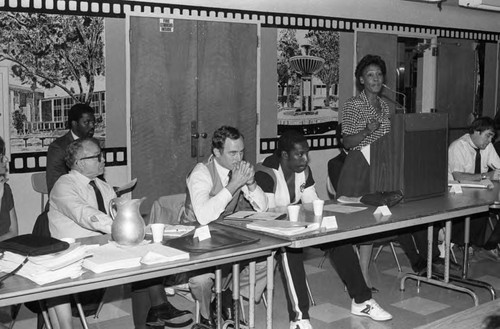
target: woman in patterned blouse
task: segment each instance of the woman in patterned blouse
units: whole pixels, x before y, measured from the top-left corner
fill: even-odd
[[[358,64],[355,71],[356,82],[360,94],[347,100],[343,107],[342,114],[342,134],[344,147],[349,150],[338,181],[338,196],[359,197],[372,192],[370,188],[370,148],[371,144],[390,131],[389,108],[386,102],[379,97],[383,87],[386,70],[385,62],[378,55],[365,55]],[[373,245],[372,243],[360,245],[360,262],[362,271],[368,286],[371,286],[368,271]]]

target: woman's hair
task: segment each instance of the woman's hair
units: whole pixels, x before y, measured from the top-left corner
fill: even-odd
[[[362,76],[363,72],[367,67],[371,65],[375,65],[379,67],[381,70],[384,77],[385,77],[386,73],[386,65],[384,61],[380,56],[368,54],[361,59],[357,65],[355,71],[356,84],[359,91],[363,90],[363,86],[360,81],[360,77]]]

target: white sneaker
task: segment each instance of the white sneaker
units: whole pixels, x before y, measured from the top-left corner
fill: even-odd
[[[392,315],[381,308],[378,304],[374,299],[371,299],[357,305],[353,299],[351,307],[351,313],[355,315],[369,317],[376,321],[386,321],[392,319]]]
[[[290,329],[313,329],[311,325],[309,320],[305,319],[300,319],[302,320],[295,321],[291,321],[290,324]]]

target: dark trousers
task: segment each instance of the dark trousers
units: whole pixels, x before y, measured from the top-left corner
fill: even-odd
[[[357,303],[361,303],[372,298],[371,289],[367,287],[366,283],[362,274],[358,258],[353,248],[353,244],[344,244],[340,245],[328,244],[328,255],[331,263],[346,287],[349,295]],[[321,246],[324,251],[326,246]]]
[[[412,229],[403,231],[398,234],[397,240],[408,258],[412,268],[416,272],[425,269],[427,261],[428,245],[427,230],[428,226],[424,225]],[[434,259],[438,258],[440,254],[438,247],[438,234],[440,227],[435,224],[433,232],[432,254]]]
[[[309,319],[309,299],[306,282],[306,276],[303,262],[304,258],[302,249],[292,248],[282,248],[276,255],[278,263],[285,287],[285,291],[289,316],[289,321],[295,321],[303,319]]]
[[[469,238],[470,244],[479,247],[483,247],[485,242],[485,238],[486,230],[488,223],[489,213],[485,213],[475,214],[470,216],[470,233]],[[455,220],[452,223],[452,242],[462,246],[464,243],[465,219]]]
[[[165,291],[164,292],[163,278],[157,278],[153,279],[132,283],[132,291],[131,296],[133,320],[135,328],[146,328],[146,321],[149,310],[152,306],[157,306],[167,302],[167,297]]]

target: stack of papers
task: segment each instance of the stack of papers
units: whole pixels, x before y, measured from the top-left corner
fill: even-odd
[[[259,231],[266,232],[274,234],[286,236],[290,236],[304,233],[316,230],[320,227],[320,223],[296,222],[284,221],[268,220],[266,221],[255,221],[246,225],[247,228]]]
[[[96,273],[100,273],[114,270],[137,267],[143,264],[149,265],[185,259],[189,259],[189,253],[160,244],[143,244],[136,246],[122,246],[111,242],[93,250],[93,256],[84,260],[83,267]]]
[[[57,253],[46,255],[33,257],[29,257],[27,263],[15,274],[25,277],[38,284],[42,285],[67,278],[76,278],[80,276],[84,273],[82,266],[83,258],[91,256],[91,250],[97,246],[93,245],[83,245],[73,244],[67,250]],[[25,260],[25,256],[6,251],[0,261],[0,270],[4,272],[10,272]]]

